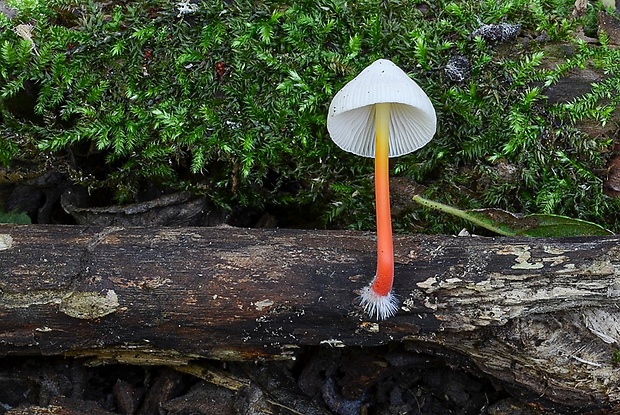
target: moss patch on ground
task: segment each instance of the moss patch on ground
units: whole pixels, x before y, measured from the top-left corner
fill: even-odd
[[[372,161],[343,153],[330,141],[325,127],[327,107],[335,92],[377,58],[389,58],[399,65],[427,92],[437,110],[439,128],[435,139],[421,151],[393,160],[395,212],[394,227],[401,232],[455,233],[464,225],[460,220],[437,214],[410,201],[414,193],[464,209],[501,208],[526,214],[551,213],[589,220],[620,232],[620,203],[609,179],[617,151],[620,93],[620,52],[612,32],[616,18],[599,3],[575,11],[573,1],[345,1],[341,0],[293,1],[124,2],[116,5],[66,0],[44,1],[9,1],[0,18],[0,161],[5,173],[28,165],[30,169],[58,170],[93,193],[106,194],[113,203],[133,203],[145,188],[192,191],[227,209],[242,207],[258,212],[287,210],[328,227],[370,229],[374,227]]]

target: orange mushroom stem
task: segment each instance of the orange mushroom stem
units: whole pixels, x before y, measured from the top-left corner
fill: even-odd
[[[389,157],[395,157],[411,153],[427,144],[435,134],[437,121],[435,111],[429,98],[419,86],[401,69],[392,62],[385,59],[378,59],[366,68],[338,92],[332,101],[327,119],[327,128],[332,139],[343,150],[365,157],[375,157],[375,179],[377,238],[377,270],[372,282],[361,291],[361,304],[366,314],[381,320],[391,317],[398,311],[398,302],[392,291],[394,276],[394,260],[389,191]]]
[[[384,319],[394,314],[398,310],[397,301],[392,292],[392,287],[394,279],[394,261],[389,189],[389,151],[390,103],[375,104],[375,185],[376,207],[377,243],[377,270],[374,278],[370,285],[363,290],[361,295],[362,305],[369,315],[376,315],[379,319]]]

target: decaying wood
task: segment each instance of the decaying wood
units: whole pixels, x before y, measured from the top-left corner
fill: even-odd
[[[396,279],[395,290],[401,301],[401,311],[387,322],[370,321],[360,310],[356,294],[373,276],[375,264],[374,234],[336,231],[254,230],[231,228],[109,228],[5,225],[0,228],[0,355],[67,355],[136,363],[180,365],[201,357],[235,360],[294,358],[304,345],[323,345],[327,347],[374,346],[396,341],[451,350],[469,357],[481,370],[500,380],[572,406],[620,403],[620,375],[614,358],[620,339],[620,238],[527,239],[425,236],[400,236],[395,238]]]

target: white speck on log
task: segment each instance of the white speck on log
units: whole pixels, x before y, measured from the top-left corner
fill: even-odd
[[[531,259],[530,246],[514,245],[507,245],[502,249],[497,251],[497,254],[506,255],[516,255],[516,264],[511,267],[513,269],[539,269],[544,267],[543,263],[539,261],[533,262],[529,262]]]
[[[604,309],[586,309],[583,313],[583,318],[586,328],[606,343],[611,344],[617,344],[620,340],[620,315],[617,314]]]
[[[11,248],[13,244],[13,239],[10,234],[0,234],[0,251],[5,250],[7,250]]]
[[[433,291],[433,286],[438,283],[438,278],[434,276],[424,280],[426,281],[418,282],[416,285],[424,290],[429,293]]]
[[[264,299],[264,300],[259,301],[254,304],[256,308],[257,311],[261,311],[266,308],[271,307],[274,303],[273,301],[268,299]]]
[[[329,340],[324,340],[320,341],[320,344],[323,345],[327,345],[333,348],[340,348],[345,347],[345,345],[342,341],[335,339],[327,339]]]
[[[59,310],[70,317],[87,320],[100,318],[109,314],[116,312],[119,306],[118,296],[114,290],[107,290],[104,296],[97,292],[74,292],[63,298],[59,306]]]

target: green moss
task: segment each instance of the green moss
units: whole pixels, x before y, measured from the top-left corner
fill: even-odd
[[[589,35],[596,35],[596,15],[602,7],[590,5],[584,17],[572,18],[573,1],[357,1],[208,1],[183,11],[177,2],[129,2],[109,7],[97,2],[11,2],[19,13],[13,20],[0,15],[0,163],[7,165],[24,157],[46,164],[52,157],[56,166],[90,189],[110,189],[118,202],[131,202],[145,185],[204,193],[221,206],[244,206],[260,211],[268,207],[308,209],[321,215],[328,227],[373,228],[372,161],[345,154],[331,143],[325,127],[326,109],[332,97],[343,85],[377,57],[393,59],[427,91],[438,111],[439,129],[436,138],[420,152],[395,160],[393,173],[426,185],[426,197],[466,209],[491,206],[524,213],[553,213],[590,220],[620,231],[619,202],[603,194],[604,169],[613,148],[612,136],[589,137],[579,129],[580,122],[611,123],[618,110],[620,75],[618,50],[607,46],[604,35],[600,45],[576,42],[574,32],[583,26]],[[605,73],[605,80],[569,102],[549,103],[545,94],[574,71],[586,67]],[[436,215],[413,205],[394,220],[399,231],[455,232],[463,223]],[[470,36],[482,23],[521,24],[521,37],[501,44]],[[443,69],[456,54],[470,62],[469,74],[460,82],[450,80]],[[571,54],[557,56],[549,51],[547,40],[571,46]],[[21,23],[33,23],[32,43],[13,31]]]
[[[31,219],[27,214],[18,212],[14,212],[6,213],[0,209],[0,224],[31,224]]]

